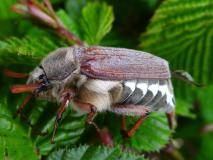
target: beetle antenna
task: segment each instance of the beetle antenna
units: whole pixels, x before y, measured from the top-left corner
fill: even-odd
[[[32,92],[39,88],[41,86],[38,84],[25,84],[23,85],[14,85],[10,88],[11,92],[15,94],[19,93],[28,92]]]
[[[23,73],[14,72],[9,70],[4,70],[3,74],[7,77],[16,78],[26,78],[30,75],[29,74]]]

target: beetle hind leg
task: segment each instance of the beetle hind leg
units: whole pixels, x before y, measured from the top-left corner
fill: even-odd
[[[171,130],[174,128],[174,113],[173,112],[170,112],[166,113],[167,118],[169,127]]]
[[[123,138],[131,138],[134,134],[139,128],[143,123],[144,121],[150,113],[148,113],[146,114],[141,116],[131,128],[132,129],[126,130],[126,127],[125,116],[122,116],[121,125],[121,131]]]
[[[127,136],[125,136],[127,131],[126,128],[126,119],[125,115],[122,115],[121,118],[121,122],[120,126],[121,124],[120,131],[122,136],[125,137]]]

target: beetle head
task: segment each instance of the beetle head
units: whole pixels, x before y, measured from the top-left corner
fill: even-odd
[[[51,98],[53,93],[52,92],[54,91],[58,93],[60,93],[64,88],[67,84],[71,83],[78,73],[79,73],[77,65],[75,61],[73,53],[74,51],[74,47],[70,47],[68,48],[61,48],[51,53],[41,61],[41,64],[32,71],[28,79],[27,84],[39,84],[39,86],[36,92],[38,96],[47,98]],[[42,94],[42,96],[40,95],[38,94]]]

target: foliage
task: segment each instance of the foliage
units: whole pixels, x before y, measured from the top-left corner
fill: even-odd
[[[109,159],[120,160],[127,160],[125,159],[132,160],[146,160],[142,157],[144,156],[136,156],[136,155],[123,152],[119,149],[119,147],[110,148],[97,146],[80,146],[80,147],[67,150],[65,149],[56,151],[50,154],[50,155],[48,158],[48,160],[59,160],[57,159],[65,160],[69,159],[76,160],[94,160],[101,159],[105,160]]]
[[[111,29],[114,18],[113,14],[112,7],[108,6],[104,3],[103,4],[97,3],[89,3],[83,8],[82,13],[82,17],[81,26],[84,32],[84,38],[87,43],[92,44],[96,44],[100,43],[101,40]]]
[[[9,159],[30,159],[34,160],[37,159],[36,156],[35,152],[33,150],[33,145],[29,137],[25,131],[23,129],[20,123],[14,120],[11,115],[7,108],[9,106],[5,97],[1,99],[0,108],[1,108],[0,113],[0,154],[1,158],[6,157]]]
[[[188,71],[194,78],[198,82],[205,84],[211,84],[213,78],[211,73],[212,63],[212,58],[211,54],[212,48],[212,23],[213,9],[211,6],[213,2],[209,0],[195,1],[186,1],[184,2],[168,0],[169,1],[164,2],[161,6],[156,12],[150,24],[148,25],[147,30],[142,36],[141,41],[141,45],[144,50],[154,53],[166,59],[170,62],[172,69],[182,69]],[[179,95],[183,93],[182,89],[186,90],[183,85],[178,85],[179,90],[177,90]]]
[[[211,86],[213,78],[211,73],[212,65],[212,23],[213,5],[210,0],[186,0],[182,1],[174,0],[161,1],[157,0],[116,1],[110,0],[99,1],[89,0],[53,0],[52,2],[58,17],[68,31],[78,37],[87,45],[98,45],[102,44],[120,47],[126,47],[148,51],[168,60],[172,69],[183,69],[192,74],[196,81],[205,84],[206,89],[196,89],[174,79],[174,87],[177,97],[176,115],[178,116],[178,126],[174,132],[169,129],[165,114],[161,113],[152,113],[131,139],[123,139],[120,133],[120,117],[111,113],[103,113],[94,120],[102,127],[107,126],[110,130],[114,139],[115,147],[109,148],[100,145],[93,127],[85,125],[85,116],[73,112],[72,108],[66,111],[59,126],[54,144],[50,144],[50,140],[56,113],[58,109],[58,104],[32,100],[23,112],[27,118],[13,118],[15,111],[21,103],[26,95],[12,95],[9,91],[9,85],[26,82],[23,80],[6,78],[2,74],[0,90],[1,97],[0,102],[0,159],[46,159],[50,160],[61,159],[65,160],[70,159],[96,159],[143,160],[145,154],[148,159],[167,157],[164,159],[177,159],[177,155],[191,159],[212,159],[211,130],[206,131],[205,127],[211,125],[213,121],[212,114],[212,95],[213,87]],[[37,23],[36,19],[14,13],[11,9],[16,0],[0,1],[0,60],[1,72],[5,69],[12,69],[18,72],[29,72],[38,65],[41,59],[50,52],[60,47],[66,47],[71,45],[62,36],[58,36],[56,30],[47,27],[41,23]],[[174,147],[172,151],[167,151],[169,141],[172,137],[181,149]],[[137,118],[128,117],[126,126],[131,127]],[[33,126],[27,126],[29,120]],[[198,130],[204,130],[198,135]],[[185,141],[183,146],[179,141]],[[192,153],[196,150],[197,154]]]

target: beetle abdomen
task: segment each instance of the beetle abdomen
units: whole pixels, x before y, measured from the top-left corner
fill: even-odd
[[[132,104],[140,106],[145,106],[151,109],[151,111],[158,111],[169,112],[173,110],[175,106],[175,102],[174,97],[172,85],[170,80],[136,80],[134,81],[125,81],[123,84],[124,90],[122,94],[122,97],[119,103],[122,104]]]

